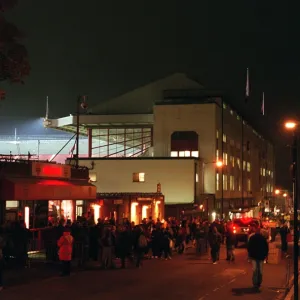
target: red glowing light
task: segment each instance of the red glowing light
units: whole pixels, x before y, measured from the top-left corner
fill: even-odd
[[[48,177],[58,177],[58,178],[63,176],[63,168],[61,166],[55,165],[43,165],[41,169],[41,176]]]
[[[66,181],[58,180],[43,180],[37,183],[37,184],[41,185],[54,186],[68,186],[72,185],[72,184]]]

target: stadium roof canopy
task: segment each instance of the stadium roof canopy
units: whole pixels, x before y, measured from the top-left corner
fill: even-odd
[[[165,92],[170,91],[197,90],[204,88],[196,81],[181,73],[176,73],[174,74],[143,86],[117,97],[95,106],[86,115],[80,115],[79,121],[80,123],[80,135],[87,135],[88,131],[88,128],[123,128],[146,127],[151,127],[153,123],[153,110],[154,104],[164,100],[165,96]],[[44,120],[44,127],[61,130],[67,132],[76,132],[76,124],[77,119],[75,115],[71,115],[64,118]]]

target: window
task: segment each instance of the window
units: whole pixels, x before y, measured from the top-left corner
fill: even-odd
[[[227,109],[225,108],[227,107],[225,103],[223,103],[223,109]]]
[[[219,186],[219,173],[216,173],[216,189],[218,192],[220,187]]]
[[[199,177],[197,173],[196,172],[195,178],[195,182],[198,183],[199,181]]]
[[[133,173],[133,182],[145,182],[145,173]]]
[[[251,190],[251,179],[247,179],[247,191],[250,192]]]
[[[223,190],[226,191],[227,191],[227,175],[223,174]]]
[[[240,120],[240,116],[238,114],[237,116],[237,120]]]
[[[230,156],[230,162],[233,168],[235,165],[235,160],[233,156]]]
[[[230,178],[230,190],[233,191],[235,190],[235,185],[234,176],[231,175]]]
[[[19,201],[13,200],[7,200],[6,203],[6,209],[11,209],[18,208],[19,206]]]
[[[266,169],[264,167],[262,171],[264,172],[262,172],[263,174],[261,175],[265,176],[266,174]]]
[[[199,157],[199,152],[197,151],[192,151],[191,154],[192,157]]]
[[[223,153],[223,161],[224,165],[227,165],[228,163],[228,157],[227,153]]]
[[[243,170],[246,170],[246,161],[243,161]]]
[[[273,172],[271,170],[271,178],[273,178]]]
[[[216,134],[216,139],[220,138],[219,137],[219,131],[217,129]]]
[[[216,159],[218,162],[219,158],[219,150],[217,148],[216,153]]]
[[[247,162],[247,171],[250,172],[251,170],[251,166],[250,162]]]
[[[233,110],[230,110],[230,114],[233,115],[234,114]]]
[[[238,158],[237,157],[236,162],[239,169],[240,169],[241,165],[240,167],[240,159]]]
[[[96,172],[91,172],[90,171],[89,176],[91,182],[96,182],[97,180],[97,176]]]
[[[226,143],[227,139],[227,138],[226,134],[223,134],[223,142]]]
[[[197,157],[199,156],[199,152],[197,151],[191,151],[185,150],[187,151],[171,151],[171,157]]]

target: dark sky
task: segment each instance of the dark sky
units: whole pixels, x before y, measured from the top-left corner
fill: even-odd
[[[90,106],[143,84],[174,72],[184,72],[196,78],[206,87],[223,89],[232,94],[232,103],[260,128],[265,131],[276,141],[277,153],[284,154],[287,158],[279,160],[277,176],[280,184],[287,184],[290,180],[287,171],[288,153],[284,146],[289,140],[279,127],[285,116],[293,116],[300,108],[299,94],[300,78],[300,23],[298,15],[300,6],[299,1],[241,0],[187,0],[183,1],[175,0],[121,0],[115,1],[83,0],[20,0],[19,5],[6,15],[25,32],[32,70],[24,85],[8,85],[6,101],[1,104],[0,115],[43,116],[45,112],[45,101],[47,94],[50,99],[51,117],[63,116],[75,111],[75,99],[78,94],[88,94]],[[248,66],[250,70],[251,92],[251,100],[249,105],[244,105],[245,71]],[[260,107],[260,94],[265,91],[265,118],[259,117]]]

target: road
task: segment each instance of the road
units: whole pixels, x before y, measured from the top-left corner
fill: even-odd
[[[247,261],[245,249],[236,249],[236,262],[229,264],[225,259],[225,253],[223,248],[221,255],[221,262],[215,266],[208,260],[208,256],[197,257],[191,253],[180,256],[174,256],[172,260],[167,261],[161,260],[150,260],[144,262],[144,266],[140,269],[129,267],[123,270],[110,270],[106,271],[96,270],[77,273],[68,278],[62,278],[58,277],[6,289],[0,295],[6,300],[14,300],[20,298],[27,300],[79,299],[100,300],[139,299],[150,300],[181,299],[198,300],[230,298],[235,299],[243,294],[243,299],[274,299],[278,294],[279,288],[284,282],[285,265],[266,265],[265,272],[265,282],[260,293],[254,295],[251,286],[251,266]]]

